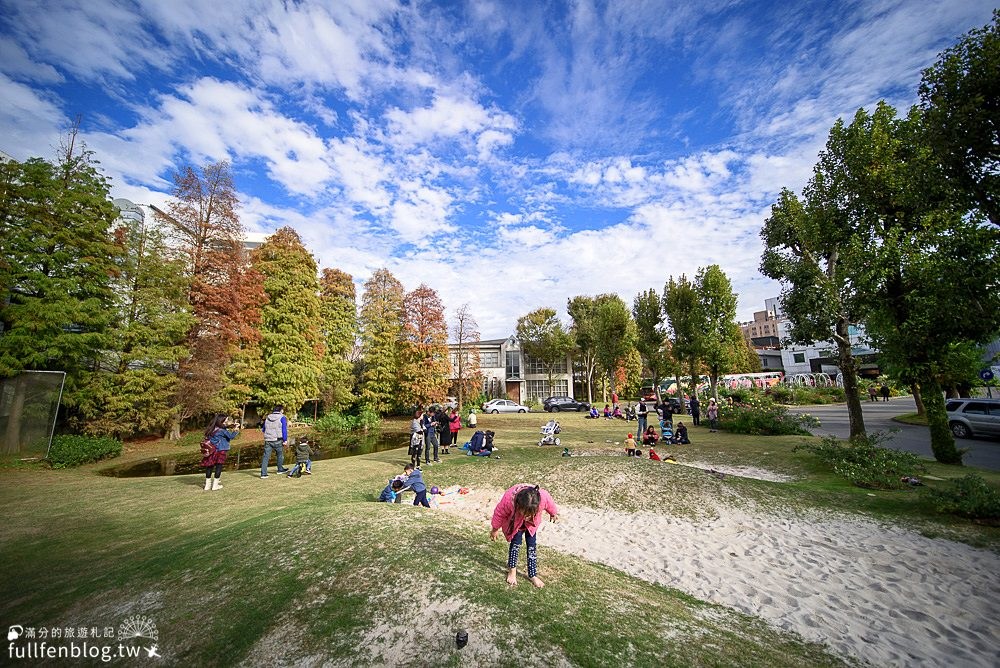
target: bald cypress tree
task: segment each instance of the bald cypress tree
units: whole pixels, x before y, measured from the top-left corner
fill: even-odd
[[[322,331],[325,347],[320,395],[326,409],[342,410],[355,402],[352,357],[355,351],[358,324],[355,286],[351,275],[335,268],[324,268],[320,281],[320,288]]]
[[[360,326],[363,358],[360,395],[363,403],[377,413],[385,413],[394,408],[400,407],[398,374],[399,370],[399,344],[402,333],[404,293],[403,284],[384,268],[376,271],[369,280],[365,282],[360,315]]]

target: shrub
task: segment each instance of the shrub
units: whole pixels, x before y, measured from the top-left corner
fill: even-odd
[[[82,464],[118,456],[122,453],[122,442],[114,438],[71,435],[61,435],[54,438],[49,452],[48,459],[54,468],[62,468],[78,466]]]
[[[380,415],[368,407],[361,407],[356,414],[331,412],[316,421],[314,426],[317,431],[326,433],[337,432],[341,433],[362,430],[366,431],[378,427],[381,421]]]
[[[948,486],[938,489],[927,489],[925,496],[938,512],[948,513],[976,520],[988,520],[994,523],[1000,521],[1000,491],[975,474],[969,474],[961,478],[950,480]]]
[[[808,427],[818,426],[819,422],[816,418],[807,414],[790,414],[785,407],[774,403],[770,399],[754,396],[745,403],[737,403],[732,406],[723,403],[719,411],[719,428],[730,432],[754,435],[809,435]]]
[[[840,440],[832,436],[825,437],[818,443],[812,442],[796,446],[795,450],[804,449],[817,455],[822,461],[831,466],[834,472],[842,476],[858,487],[869,489],[901,489],[910,486],[901,479],[926,470],[917,454],[879,446],[889,437],[886,433],[876,432],[864,439],[853,442]]]

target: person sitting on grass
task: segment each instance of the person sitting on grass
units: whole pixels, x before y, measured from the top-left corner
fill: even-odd
[[[613,409],[612,414],[612,418],[619,419],[624,419],[624,415],[621,410],[620,406],[616,404]]]
[[[307,437],[303,436],[298,438],[295,448],[295,454],[296,464],[288,474],[288,479],[294,478],[297,474],[300,478],[302,473],[311,475],[311,457],[314,452]]]
[[[682,422],[678,422],[677,427],[671,440],[672,443],[679,444],[690,444],[687,429]]]
[[[659,440],[659,436],[656,432],[655,428],[651,424],[642,436],[642,441],[643,445],[655,445]]]
[[[661,461],[661,459],[658,454],[657,454],[653,448],[649,448],[649,458],[652,460],[657,461]]]
[[[612,414],[611,409],[609,404],[606,404],[603,410],[603,415],[605,419],[612,419]]]
[[[595,419],[599,418],[599,413],[597,408],[596,407],[592,407],[586,417],[590,419]]]
[[[403,479],[398,477],[389,480],[389,482],[380,495],[378,501],[388,503],[395,503],[399,494],[403,489],[405,484]]]

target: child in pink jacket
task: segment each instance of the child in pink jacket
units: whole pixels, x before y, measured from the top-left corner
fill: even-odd
[[[494,510],[490,538],[495,541],[499,532],[503,531],[505,539],[509,541],[508,568],[507,583],[512,586],[517,585],[516,570],[520,545],[524,537],[526,544],[529,581],[537,587],[543,587],[544,583],[537,575],[536,533],[538,526],[543,522],[542,511],[548,512],[553,523],[557,520],[558,508],[548,492],[536,485],[518,484],[507,490]]]

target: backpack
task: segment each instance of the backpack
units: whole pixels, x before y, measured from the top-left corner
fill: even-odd
[[[206,459],[212,456],[216,453],[217,449],[216,445],[212,442],[211,438],[207,437],[201,442],[200,446],[202,458]]]

